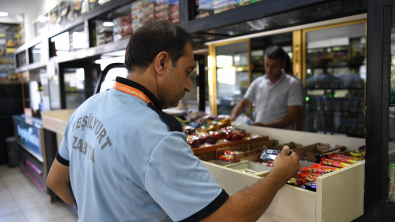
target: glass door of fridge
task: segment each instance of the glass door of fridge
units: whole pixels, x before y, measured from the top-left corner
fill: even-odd
[[[304,63],[303,75],[305,79],[305,84],[307,96],[306,98],[307,122],[307,131],[328,134],[339,134],[351,137],[364,137],[365,101],[366,63],[366,20],[361,20],[353,22],[311,29],[303,31],[303,39],[305,49],[303,53]]]
[[[389,111],[389,127],[388,136],[389,134],[388,141],[388,175],[389,181],[388,198],[388,202],[395,204],[395,6],[392,6],[392,13],[391,36],[391,44],[390,48],[391,52],[390,82]]]

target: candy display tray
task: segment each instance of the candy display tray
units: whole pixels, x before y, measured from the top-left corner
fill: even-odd
[[[364,180],[364,176],[365,160],[350,166],[322,176],[317,178],[317,191],[314,192],[288,185],[281,188],[273,200],[270,206],[258,221],[299,222],[349,222],[363,214]],[[219,185],[230,195],[232,195],[255,184],[263,178],[257,176],[246,174],[233,169],[208,162],[202,161]]]

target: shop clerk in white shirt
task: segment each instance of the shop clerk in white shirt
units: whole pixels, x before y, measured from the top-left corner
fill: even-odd
[[[297,80],[284,72],[286,54],[282,48],[278,46],[270,46],[265,51],[265,67],[266,75],[259,77],[252,82],[243,98],[238,105],[236,105],[232,111],[230,118],[234,121],[251,103],[255,103],[256,109],[256,117],[255,121],[252,125],[276,128],[293,129],[294,124],[297,120],[298,116],[299,106],[303,105],[303,100],[300,86]]]
[[[251,187],[230,196],[222,190],[200,160],[196,158],[188,145],[180,124],[175,118],[166,114],[161,110],[171,107],[176,107],[186,92],[191,91],[190,73],[194,67],[193,42],[188,33],[180,27],[168,21],[150,21],[135,31],[129,41],[125,57],[125,65],[129,72],[126,79],[117,77],[114,88],[93,96],[83,103],[71,116],[63,140],[47,178],[47,186],[66,202],[78,206],[78,217],[81,222],[140,221],[256,221],[268,207],[277,192],[299,169],[299,158],[295,152],[290,155],[288,146],[276,158],[273,169],[270,174]],[[74,193],[75,202],[69,188],[70,182]]]

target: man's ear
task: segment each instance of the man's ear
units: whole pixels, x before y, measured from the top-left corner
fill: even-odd
[[[156,57],[154,61],[154,65],[155,69],[158,74],[159,75],[163,75],[165,74],[165,70],[167,67],[170,60],[169,54],[167,52],[163,51],[156,56]]]

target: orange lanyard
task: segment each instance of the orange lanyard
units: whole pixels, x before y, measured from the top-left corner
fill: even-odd
[[[150,103],[154,105],[155,106],[152,102],[144,93],[137,89],[126,85],[118,82],[115,82],[113,88],[123,92],[137,97],[141,99],[147,103]]]

